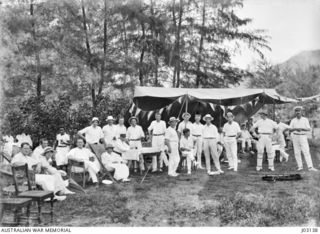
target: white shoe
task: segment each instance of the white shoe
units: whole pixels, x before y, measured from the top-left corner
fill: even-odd
[[[234,172],[237,172],[237,169],[234,169]]]
[[[302,171],[303,169],[304,168],[300,167],[296,170],[298,171]]]
[[[263,169],[261,168],[256,168],[256,171],[261,171]]]
[[[65,180],[63,181],[66,188],[67,187],[69,186],[69,180]]]
[[[197,168],[202,170],[206,169],[200,165],[200,162],[199,165]]]
[[[221,169],[217,171],[221,174],[222,174],[225,172],[221,170]]]
[[[122,182],[128,182],[132,180],[128,178],[127,178],[125,179],[123,179]]]
[[[177,177],[179,175],[173,174],[167,174],[171,177]]]
[[[66,199],[66,196],[61,196],[55,195],[54,198],[54,200],[62,201]]]
[[[209,176],[214,175],[219,175],[221,173],[218,171],[214,171],[216,172],[210,171],[212,172],[208,172],[208,175],[211,175]]]
[[[63,192],[64,195],[71,194],[75,194],[75,193],[66,188],[65,188]]]
[[[274,168],[269,168],[270,171],[275,171]]]
[[[233,167],[229,167],[228,170],[234,170],[234,168]]]
[[[242,160],[238,159],[238,163],[241,163],[241,161]]]
[[[309,171],[315,171],[313,172],[317,171],[318,171],[318,170],[312,167],[308,168]]]
[[[190,175],[191,175],[191,171],[188,171],[187,174]]]

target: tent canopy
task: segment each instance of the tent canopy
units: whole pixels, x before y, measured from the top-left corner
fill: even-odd
[[[184,102],[189,100],[192,101],[201,101],[224,106],[230,106],[241,105],[256,100],[264,104],[280,104],[296,102],[296,100],[284,97],[280,95],[273,89],[255,89],[233,88],[224,88],[220,89],[202,88],[193,89],[185,88],[173,88],[151,87],[136,86],[133,101],[136,106],[142,110],[146,111],[157,110],[169,105],[182,97]]]

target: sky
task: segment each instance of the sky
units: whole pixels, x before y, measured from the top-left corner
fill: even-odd
[[[262,29],[267,30],[266,34],[270,36],[269,45],[272,49],[272,52],[265,51],[266,58],[273,63],[280,63],[301,52],[307,50],[311,50],[320,49],[320,0],[244,0],[244,7],[238,10],[238,16],[252,18],[253,22],[246,28],[251,29]],[[241,68],[245,68],[259,57],[251,52],[249,52],[247,48],[243,48],[241,54],[237,56],[233,59],[233,63]]]

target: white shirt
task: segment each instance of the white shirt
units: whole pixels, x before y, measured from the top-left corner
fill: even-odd
[[[149,131],[152,131],[152,134],[155,135],[164,135],[166,130],[166,123],[162,120],[161,119],[158,123],[158,121],[154,120],[154,122],[153,120],[148,128]]]
[[[190,130],[190,134],[193,134],[193,125],[189,120],[187,123],[184,121],[183,121],[179,123],[178,128],[178,132],[182,134],[184,129],[187,128]]]
[[[194,136],[198,136],[196,137],[201,136],[202,136],[204,125],[200,123],[199,124],[195,123],[193,123],[192,131],[193,129],[192,134]]]
[[[107,167],[113,167],[114,162],[115,163],[119,163],[123,162],[123,159],[117,154],[113,152],[110,155],[108,152],[104,152],[101,156],[101,158],[102,164],[106,166]]]
[[[247,129],[243,129],[245,130],[241,130],[241,138],[244,139],[251,139],[252,138],[251,135]]]
[[[101,127],[98,126],[94,127],[91,125],[79,131],[80,134],[85,134],[86,143],[91,144],[99,143],[99,140],[104,137]]]
[[[28,164],[28,168],[29,170],[33,170],[32,166],[36,165],[40,162],[38,161],[33,158],[32,157],[23,155],[20,151],[19,153],[15,155],[12,159],[11,164],[19,164],[19,165],[27,163]]]
[[[122,139],[117,139],[117,140],[114,145],[114,151],[121,153],[128,152],[126,151],[130,150],[130,146],[124,141],[120,140]]]
[[[308,119],[304,117],[299,118],[301,119],[296,118],[292,119],[290,123],[290,127],[293,128],[305,128],[310,130],[311,129]],[[302,134],[306,134],[306,132],[304,131],[299,132],[297,131],[293,131],[293,133],[304,135]]]
[[[215,125],[211,124],[209,126],[206,124],[205,123],[203,130],[203,138],[218,138],[219,136],[219,134],[217,129]]]
[[[191,136],[190,135],[187,139],[185,136],[182,136],[180,140],[180,148],[183,148],[190,149],[190,150],[194,148],[194,138]]]
[[[60,146],[64,147],[65,146],[69,146],[66,144],[69,140],[70,142],[70,136],[67,134],[66,133],[62,135],[59,133],[58,135],[57,133],[56,139],[58,142],[58,147]]]
[[[145,137],[145,135],[143,131],[141,126],[137,125],[135,127],[131,126],[128,128],[127,133],[127,139],[132,140],[137,140]]]
[[[117,126],[116,130],[116,134],[117,140],[120,136],[120,134],[126,134],[127,130],[127,128],[123,125],[120,126],[119,124],[117,125],[115,126]]]
[[[111,143],[115,137],[116,139],[117,137],[117,126],[115,125],[105,125],[102,129],[104,135],[104,139],[106,143]]]
[[[44,152],[44,148],[40,145],[39,146],[35,148],[32,154],[32,158],[36,160],[36,161],[40,161],[40,158],[44,156],[40,155]]]
[[[281,123],[276,123],[278,128],[279,133],[283,133],[285,129],[290,129],[290,126],[284,123],[280,122]]]
[[[178,135],[176,130],[171,127],[168,127],[166,130],[165,135],[165,139],[169,141],[170,143],[173,142],[178,143],[179,141]]]
[[[233,120],[231,124],[228,122],[224,124],[223,129],[222,131],[224,132],[226,137],[231,136],[237,136],[237,134],[241,132],[241,131],[240,127],[238,123],[234,121]]]
[[[269,119],[259,119],[255,124],[254,122],[253,128],[258,128],[258,133],[261,134],[273,134],[274,130],[277,129],[277,124],[273,121]]]
[[[71,149],[67,155],[68,158],[71,159],[78,161],[89,161],[90,158],[96,156],[87,148],[83,148],[81,149],[77,147],[72,149]]]
[[[45,173],[48,174],[54,174],[58,172],[58,170],[50,165],[49,161],[47,160],[45,156],[42,156],[39,161],[39,164],[40,162],[42,168],[45,169]]]

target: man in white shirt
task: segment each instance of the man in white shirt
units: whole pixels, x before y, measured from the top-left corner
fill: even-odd
[[[100,141],[104,142],[104,135],[102,130],[101,127],[98,126],[99,120],[97,117],[93,117],[91,123],[91,125],[79,131],[78,132],[78,136],[86,141],[87,144],[98,144]]]
[[[56,137],[55,149],[56,151],[55,158],[56,164],[58,167],[67,165],[68,163],[67,153],[70,151],[70,135],[66,133],[65,129],[64,127],[60,127],[59,132]]]
[[[168,161],[167,157],[164,152],[164,146],[165,148],[164,140],[165,142],[164,137],[166,129],[166,123],[162,120],[161,119],[161,115],[158,111],[155,115],[156,120],[152,121],[149,127],[148,126],[149,136],[151,136],[152,147],[160,148],[161,152],[159,165],[160,167],[159,171],[162,171],[163,162],[166,166],[168,165]],[[157,158],[155,155],[152,159],[152,172],[153,172],[157,171]]]
[[[133,116],[129,118],[129,122],[131,126],[127,129],[127,138],[129,142],[129,145],[131,149],[136,149],[140,151],[142,149],[142,145],[141,141],[145,136],[144,131],[143,133],[142,127],[137,124],[138,119],[134,116]],[[140,157],[139,163],[140,171],[144,171],[145,170],[143,157],[141,153],[138,154],[140,154],[139,159]],[[134,170],[136,173],[137,169],[137,164],[135,160],[134,165]]]
[[[291,133],[294,151],[296,162],[297,160],[298,167],[298,171],[299,171],[303,170],[303,166],[302,162],[301,153],[302,152],[305,158],[308,168],[309,171],[316,171],[318,170],[313,167],[312,159],[310,153],[310,151],[307,136],[307,132],[311,130],[311,128],[308,119],[302,116],[302,113],[303,107],[299,106],[294,107],[295,114],[295,118],[291,120],[290,125],[291,129],[289,130],[293,133]]]
[[[40,139],[40,145],[35,148],[32,154],[32,158],[33,158],[37,161],[39,161],[42,156],[41,156],[44,151],[45,148],[48,147],[48,140],[44,138]]]
[[[98,187],[98,181],[97,174],[100,170],[100,165],[94,154],[87,148],[84,148],[85,144],[85,143],[84,139],[78,137],[77,142],[77,147],[70,150],[70,151],[67,155],[69,159],[76,160],[74,161],[84,162],[85,168],[85,170],[89,172],[89,175],[92,180],[93,184],[97,187]],[[73,171],[73,168],[69,169]],[[77,169],[79,168],[75,168],[75,170]]]
[[[232,170],[237,171],[238,166],[237,147],[237,139],[240,135],[241,134],[241,130],[239,124],[233,120],[234,118],[232,111],[227,113],[227,118],[228,122],[224,124],[223,129],[225,147],[229,165],[229,170]]]
[[[116,180],[120,180],[124,182],[129,181],[128,177],[129,175],[129,169],[127,165],[126,164],[126,160],[123,160],[119,155],[114,152],[113,151],[113,146],[114,145],[110,144],[106,146],[106,152],[102,153],[101,157],[101,161],[108,171],[115,171],[114,173],[114,177]]]
[[[203,124],[200,123],[201,118],[201,114],[195,114],[195,121],[193,124],[193,129],[192,138],[193,136],[196,140],[196,151],[197,161],[199,165],[198,168],[200,169],[204,169],[202,166],[201,159],[203,147],[203,136],[202,138],[203,126],[204,128]]]
[[[118,123],[116,131],[116,138],[118,139],[120,136],[120,134],[126,134],[127,130],[127,129],[124,124],[124,119],[123,117],[119,117]]]
[[[284,136],[284,132],[290,129],[290,126],[286,124],[281,122],[281,117],[278,115],[275,120],[276,120],[276,125],[277,123],[278,130],[276,134],[276,140],[279,145],[280,156],[280,160],[281,162],[284,158],[286,162],[287,161],[288,161],[289,156],[290,155],[285,152],[285,148],[286,144]]]
[[[243,154],[246,149],[246,143],[249,149],[250,152],[252,149],[252,137],[250,133],[246,127],[246,125],[244,122],[241,126],[241,133],[239,141],[240,141],[241,145],[241,151]]]
[[[177,129],[179,138],[180,140],[181,134],[182,136],[183,129],[188,128],[190,130],[191,136],[193,133],[193,125],[189,120],[191,116],[191,114],[186,112],[182,114],[183,121],[179,123],[179,124]]]
[[[130,146],[127,144],[126,139],[126,134],[120,134],[120,138],[118,139],[117,140],[114,145],[114,152],[120,155],[121,155],[122,158],[127,160],[128,162],[128,167],[130,168],[133,159],[135,161],[140,160],[139,153],[141,152],[135,149],[130,149]]]
[[[256,170],[261,172],[262,168],[262,164],[264,151],[265,148],[267,153],[268,159],[268,167],[270,171],[274,171],[274,155],[272,147],[272,136],[275,132],[277,130],[277,126],[275,122],[267,118],[268,112],[263,110],[259,113],[261,117],[256,123],[254,123],[251,129],[252,132],[255,132],[256,129],[258,129],[258,134],[254,133],[258,139],[257,146],[257,165]]]
[[[168,171],[168,175],[174,177],[178,176],[179,175],[176,171],[178,167],[180,161],[179,150],[179,139],[178,134],[176,130],[176,126],[178,121],[179,120],[174,117],[170,117],[168,122],[170,126],[166,129],[165,136],[165,144],[168,148],[169,158]]]
[[[203,119],[206,123],[204,126],[202,136],[203,134],[203,145],[206,164],[207,173],[210,175],[219,174],[223,173],[223,172],[220,167],[219,156],[218,157],[217,146],[217,140],[219,136],[218,130],[217,130],[216,126],[210,122],[214,119],[213,118],[210,114],[206,114],[203,118]],[[214,162],[215,166],[217,170],[216,172],[211,171],[210,156],[210,154]]]
[[[108,116],[106,120],[107,121],[107,125],[105,125],[102,129],[104,136],[104,140],[106,145],[109,144],[114,144],[115,141],[117,137],[117,126],[113,124],[115,120],[114,120],[113,116]]]
[[[187,165],[187,170],[188,170],[187,174],[190,175],[191,173],[191,166],[192,164],[195,160],[196,148],[195,150],[196,143],[196,139],[195,139],[191,136],[190,135],[190,130],[187,128],[183,130],[183,135],[180,140],[180,148],[183,157],[186,157]],[[198,164],[199,163],[195,162],[195,165],[198,166]]]

